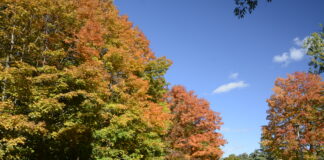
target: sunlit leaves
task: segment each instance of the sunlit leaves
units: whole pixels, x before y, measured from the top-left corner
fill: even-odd
[[[223,153],[220,148],[222,146],[226,143],[221,134],[215,131],[219,130],[221,125],[222,125],[221,118],[217,112],[210,110],[209,104],[206,100],[198,98],[194,95],[193,91],[187,92],[184,87],[180,86],[174,86],[169,94],[169,103],[171,112],[173,116],[172,121],[173,121],[173,125],[168,135],[167,139],[171,144],[171,149],[168,158],[171,159],[219,159]]]
[[[322,149],[323,145],[322,142],[324,138],[323,133],[323,90],[323,83],[318,75],[297,72],[285,78],[278,78],[276,82],[275,81],[274,94],[267,101],[269,105],[267,120],[269,120],[269,124],[263,127],[262,140],[262,144],[271,155],[277,158],[290,159],[310,159],[322,156]]]
[[[311,58],[311,60],[309,63],[310,68],[310,72],[317,74],[320,74],[324,72],[324,28],[322,28],[322,32],[316,32],[311,35],[306,41],[305,46],[307,49],[307,56],[308,54]]]
[[[127,16],[120,16],[117,9],[110,0],[41,0],[37,1],[21,0],[5,0],[0,2],[0,94],[1,98],[0,107],[0,159],[142,159],[165,159],[170,149],[180,153],[185,157],[211,159],[220,158],[222,153],[220,148],[225,142],[220,134],[214,130],[220,130],[221,120],[219,114],[211,111],[208,102],[199,98],[180,87],[173,89],[167,98],[168,84],[164,77],[172,62],[166,58],[156,58],[149,47],[150,43],[143,33],[128,20]],[[176,101],[181,101],[187,105],[179,105]],[[192,152],[185,148],[189,146]],[[178,94],[184,96],[179,99]],[[183,133],[187,135],[177,136]]]

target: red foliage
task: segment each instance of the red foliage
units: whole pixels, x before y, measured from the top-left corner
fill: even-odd
[[[268,125],[263,127],[263,139],[262,143],[266,148],[270,152],[277,158],[290,159],[317,159],[321,151],[322,153],[324,139],[323,132],[324,125],[323,112],[324,97],[322,96],[324,83],[319,75],[297,72],[287,77],[287,79],[282,78],[278,78],[275,83],[274,91],[275,93],[267,101],[269,105],[268,115],[267,118],[269,121]]]
[[[204,159],[219,159],[223,153],[219,147],[223,145],[227,142],[221,137],[223,136],[219,133],[215,132],[215,130],[219,130],[221,125],[222,125],[221,118],[217,112],[213,112],[210,108],[209,103],[204,99],[199,98],[195,95],[193,91],[187,92],[183,86],[174,86],[169,94],[169,103],[171,112],[173,115],[173,125],[170,131],[168,139],[170,141],[172,150],[169,156],[170,159],[197,159],[195,158]]]

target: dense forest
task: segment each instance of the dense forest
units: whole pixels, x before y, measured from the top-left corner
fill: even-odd
[[[220,131],[222,125],[221,114],[211,110],[209,102],[178,84],[171,88],[164,76],[173,62],[165,57],[156,57],[150,48],[150,43],[143,33],[128,20],[127,16],[121,16],[112,0],[0,0],[0,7],[0,160],[36,159],[46,160],[57,159],[103,159],[110,160],[115,159],[134,160],[138,159],[203,160],[221,159],[223,154],[222,147],[227,143]],[[245,154],[239,156],[231,155],[225,159],[282,159],[319,159],[324,157],[323,144],[324,140],[323,130],[324,126],[323,107],[324,102],[323,93],[324,84],[320,75],[324,70],[323,66],[324,48],[324,32],[312,34],[305,45],[312,59],[309,73],[299,72],[294,73],[285,78],[278,78],[274,86],[274,94],[267,100],[269,107],[267,112],[269,124],[263,126],[261,149],[249,155]]]

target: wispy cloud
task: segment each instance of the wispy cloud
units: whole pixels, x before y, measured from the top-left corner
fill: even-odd
[[[244,88],[248,86],[248,84],[243,81],[239,81],[237,82],[233,82],[226,84],[220,86],[213,91],[214,94],[217,94],[231,91],[232,90],[239,88]]]
[[[282,55],[278,55],[274,56],[273,61],[279,63],[281,63],[288,62],[289,58],[289,56],[287,52],[283,53]]]
[[[304,48],[303,47],[304,43],[308,37],[303,38],[305,39],[301,39],[297,37],[293,39],[294,43],[295,46],[297,46],[297,48],[295,47],[291,47],[288,52],[285,52],[279,55],[274,56],[273,58],[273,62],[280,63],[281,63],[286,66],[290,63],[294,61],[298,61],[302,60],[306,53],[306,49]]]
[[[298,47],[303,47],[304,46],[304,42],[310,37],[308,36],[307,35],[304,39],[300,39],[299,37],[294,38],[293,40],[295,45],[300,46]]]
[[[295,61],[297,61],[301,60],[304,56],[306,52],[307,51],[303,48],[295,49],[297,48],[291,48],[290,51],[290,58]]]
[[[239,73],[235,72],[237,73],[232,73],[229,75],[229,79],[237,79],[239,75]]]

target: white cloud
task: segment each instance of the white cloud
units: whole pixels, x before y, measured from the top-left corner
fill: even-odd
[[[297,48],[299,49],[295,48],[291,48],[290,51],[290,58],[293,60],[298,61],[302,59],[303,59],[304,56],[306,52],[307,51],[303,48]]]
[[[309,37],[310,36],[306,36],[304,39],[300,39],[299,37],[294,38],[294,40],[293,40],[296,46],[301,47],[303,47],[305,42]]]
[[[232,79],[237,79],[239,75],[239,73],[233,73],[231,74],[230,74],[229,78]]]
[[[220,86],[213,91],[214,94],[222,93],[231,91],[232,90],[238,88],[244,88],[248,86],[248,84],[243,81],[238,81],[240,82],[233,82],[226,84]]]
[[[298,37],[295,37],[297,38],[293,38],[295,39],[293,40],[295,44],[296,45],[300,47],[303,46],[304,42],[304,40],[302,40]]]
[[[279,63],[287,63],[289,59],[289,57],[288,53],[284,52],[286,53],[284,53],[281,55],[277,55],[273,57],[273,61]]]
[[[283,63],[284,65],[288,65],[290,62],[295,61],[299,61],[303,59],[303,58],[306,54],[306,50],[307,49],[303,48],[304,43],[308,37],[305,37],[305,38],[301,40],[301,39],[297,37],[293,39],[295,45],[299,47],[298,48],[294,47],[291,47],[289,51],[290,52],[285,52],[279,55],[277,55],[273,57],[273,61],[277,63]]]

